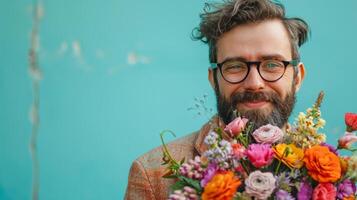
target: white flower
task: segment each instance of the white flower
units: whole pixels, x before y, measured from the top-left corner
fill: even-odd
[[[245,181],[245,191],[249,196],[254,197],[258,200],[263,200],[267,199],[271,195],[275,188],[276,179],[274,178],[273,174],[269,172],[263,173],[260,171],[253,171],[248,177]]]
[[[256,142],[266,144],[272,144],[279,141],[283,138],[284,133],[283,132],[279,127],[268,124],[259,128],[252,133],[252,135],[256,141]]]

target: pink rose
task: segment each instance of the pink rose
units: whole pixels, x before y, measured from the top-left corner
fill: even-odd
[[[313,192],[313,196],[312,199],[315,200],[335,200],[336,198],[336,190],[335,186],[331,183],[319,183],[316,188],[315,188]]]
[[[272,162],[274,154],[274,153],[270,145],[271,144],[250,144],[246,152],[248,158],[254,166],[258,168],[268,165]]]
[[[259,128],[252,133],[252,135],[256,141],[256,142],[266,144],[272,144],[276,142],[277,142],[283,138],[284,134],[282,130],[279,127],[268,124],[269,125],[265,125]]]
[[[227,125],[224,130],[229,133],[232,137],[237,135],[243,131],[245,127],[247,122],[248,122],[248,119],[244,118],[238,117]]]
[[[338,143],[338,147],[342,149],[347,149],[355,142],[357,142],[357,136],[353,133],[349,132],[345,132],[345,135],[340,138],[339,137]]]

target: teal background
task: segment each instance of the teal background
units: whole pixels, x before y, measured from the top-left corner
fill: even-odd
[[[208,93],[207,106],[215,108],[215,98],[207,80],[208,55],[206,45],[190,40],[191,31],[199,22],[198,14],[202,11],[204,0],[157,0],[149,1],[109,0],[104,2],[97,0],[62,0],[58,1],[43,1],[44,15],[40,25],[40,66],[43,72],[41,84],[40,115],[41,121],[38,141],[41,175],[40,199],[123,199],[130,165],[136,157],[160,144],[159,132],[164,129],[170,129],[181,136],[198,129],[205,122],[205,118],[197,116],[195,112],[187,111],[194,103],[194,98]],[[308,22],[312,29],[311,39],[300,51],[307,70],[306,78],[298,95],[298,101],[292,119],[296,117],[297,111],[303,111],[313,103],[319,91],[324,90],[326,94],[322,110],[327,125],[324,130],[332,144],[344,131],[344,112],[357,112],[356,93],[357,0],[336,1],[332,0],[283,0],[289,16],[300,16]],[[31,129],[29,112],[32,101],[32,86],[28,71],[28,54],[31,25],[31,2],[22,0],[11,1],[1,0],[0,5],[0,165],[0,199],[30,199],[32,174],[29,144]],[[73,52],[73,44],[81,46],[81,51]]]

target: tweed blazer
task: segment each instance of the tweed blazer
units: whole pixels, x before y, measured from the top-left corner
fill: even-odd
[[[168,199],[170,191],[170,186],[174,184],[175,180],[162,178],[165,172],[165,166],[161,165],[163,156],[162,151],[162,145],[137,158],[132,164],[129,175],[127,188],[125,196],[125,200],[157,200]],[[201,155],[208,148],[204,143],[204,138],[209,132],[213,125],[223,127],[223,124],[218,117],[213,117],[211,121],[213,123],[207,123],[198,131],[192,133],[167,144],[169,150],[174,159],[179,160],[186,157],[186,160],[194,158],[197,155]]]

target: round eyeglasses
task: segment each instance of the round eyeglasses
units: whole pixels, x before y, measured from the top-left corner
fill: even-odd
[[[225,61],[221,63],[211,63],[211,68],[214,69],[218,68],[223,78],[228,82],[234,84],[242,82],[247,78],[250,71],[252,65],[256,65],[259,74],[262,79],[268,82],[274,82],[279,80],[284,74],[286,70],[287,66],[292,65],[290,66],[296,67],[300,61],[297,59],[289,61],[271,60],[256,61],[250,62],[246,62],[241,60],[235,59],[231,59]]]

